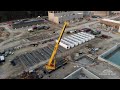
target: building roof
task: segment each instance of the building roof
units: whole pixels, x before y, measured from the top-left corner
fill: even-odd
[[[103,19],[101,20],[106,21],[114,23],[120,24],[120,21],[118,21],[107,19]]]

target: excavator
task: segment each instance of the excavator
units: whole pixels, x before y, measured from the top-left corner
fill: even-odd
[[[55,56],[57,52],[59,45],[60,42],[66,28],[69,24],[69,23],[65,21],[61,32],[58,39],[58,42],[56,42],[54,49],[50,58],[47,64],[45,65],[45,69],[48,70],[55,70],[56,68],[56,63]]]

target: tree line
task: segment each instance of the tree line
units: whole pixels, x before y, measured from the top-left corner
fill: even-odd
[[[19,19],[30,18],[40,16],[47,16],[47,11],[0,11],[0,22],[3,22],[13,20]]]

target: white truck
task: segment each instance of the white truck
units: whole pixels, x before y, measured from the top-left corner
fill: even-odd
[[[33,28],[29,28],[28,31],[28,32],[32,32],[33,30]]]

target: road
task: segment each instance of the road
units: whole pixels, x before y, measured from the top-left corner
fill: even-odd
[[[76,29],[81,29],[82,28],[89,27],[89,25],[94,24],[100,22],[99,19],[98,21],[94,21],[87,23],[75,26],[76,27],[72,27],[68,28],[70,27],[66,28],[65,32]],[[120,17],[120,16],[114,16],[107,19],[112,19]],[[57,32],[60,33],[60,31]]]
[[[21,41],[17,41],[13,43],[12,41],[13,41],[24,34],[24,32],[22,31],[14,31],[10,29],[9,29],[8,25],[1,25],[1,27],[5,27],[5,28],[10,34],[9,38],[6,40],[0,43],[0,46],[2,50],[6,48],[14,46],[20,44],[19,42]],[[22,33],[16,36],[14,36],[14,32],[15,34],[16,32],[20,32]],[[10,44],[5,44],[8,43]]]

